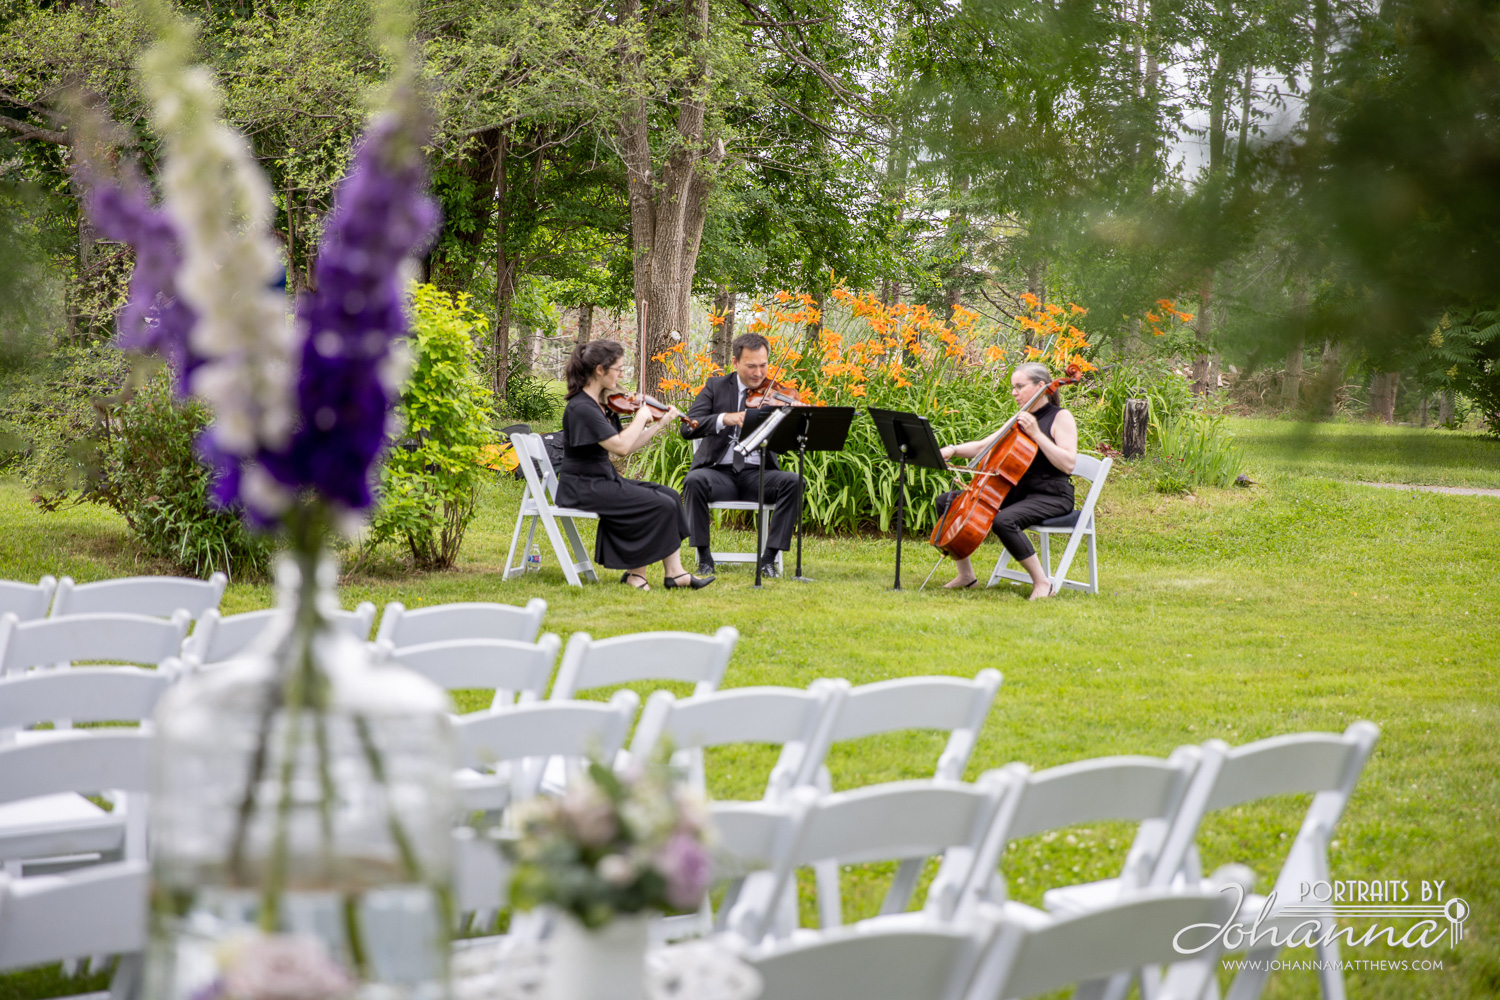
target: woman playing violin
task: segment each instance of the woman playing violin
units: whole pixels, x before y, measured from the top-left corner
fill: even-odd
[[[599,518],[594,559],[601,566],[625,571],[620,580],[644,591],[650,588],[645,573],[650,564],[660,561],[664,569],[664,586],[702,588],[714,579],[695,577],[684,570],[680,555],[681,541],[688,536],[686,517],[677,492],[665,486],[622,478],[610,460],[610,456],[627,456],[638,451],[682,414],[672,405],[660,416],[642,405],[628,425],[622,425],[619,415],[606,407],[605,400],[616,391],[622,371],[623,347],[614,341],[594,341],[576,346],[566,365],[567,401],[563,417],[564,457],[558,478],[557,499],[559,505],[594,512]]]
[[[1030,407],[1017,418],[1016,427],[1035,442],[1039,451],[1016,485],[1010,489],[993,521],[993,530],[1012,557],[1022,565],[1033,581],[1032,601],[1052,594],[1047,574],[1024,530],[1052,518],[1066,515],[1074,509],[1074,492],[1070,477],[1078,459],[1078,427],[1071,412],[1061,407],[1057,393],[1037,395],[1039,389],[1053,380],[1045,364],[1028,363],[1018,366],[1011,375],[1011,396],[1020,407],[1036,396]],[[983,439],[944,447],[941,452],[946,461],[956,457],[971,459],[983,453],[1000,435],[999,431]],[[969,558],[956,559],[958,575],[944,586],[951,589],[970,588],[978,581]],[[940,517],[957,494],[948,492],[937,499],[937,509]]]

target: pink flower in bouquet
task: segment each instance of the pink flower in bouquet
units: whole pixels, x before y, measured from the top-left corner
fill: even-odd
[[[282,934],[257,937],[240,950],[224,978],[224,992],[237,1000],[333,1000],[352,994],[355,984],[345,969],[329,955],[317,939],[303,935]]]
[[[666,897],[669,904],[677,909],[686,910],[698,906],[710,882],[711,865],[708,853],[698,838],[683,831],[673,834],[654,859],[654,866],[667,882]]]
[[[560,811],[565,825],[579,844],[585,847],[596,847],[605,845],[614,838],[618,830],[613,803],[591,783],[577,783],[565,793],[560,802]]]

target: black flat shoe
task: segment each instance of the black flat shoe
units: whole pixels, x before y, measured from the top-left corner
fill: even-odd
[[[626,572],[621,576],[620,583],[631,586],[635,589],[643,591],[649,591],[650,587],[649,582],[642,576],[636,573]],[[632,577],[641,581],[639,585],[631,583]]]
[[[686,587],[690,587],[695,590],[703,588],[714,582],[714,576],[700,577],[684,572],[676,577],[664,576],[663,584],[666,589],[672,589]],[[676,582],[683,577],[687,577],[690,582],[685,584]]]

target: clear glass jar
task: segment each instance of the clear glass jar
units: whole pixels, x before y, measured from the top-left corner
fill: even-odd
[[[152,939],[148,955],[146,995],[156,1000],[326,1000],[340,996],[387,1000],[445,1000],[448,990],[453,751],[446,692],[403,667],[374,664],[366,646],[326,617],[336,607],[334,563],[314,552],[280,557],[277,570],[280,613],[243,658],[201,670],[172,689],[155,715],[158,739],[151,813]]]

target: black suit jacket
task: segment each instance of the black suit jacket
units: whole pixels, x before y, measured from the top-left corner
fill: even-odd
[[[737,374],[732,371],[728,375],[710,378],[690,406],[686,415],[699,423],[696,429],[683,422],[680,426],[683,437],[690,440],[704,438],[704,443],[697,446],[691,467],[695,469],[717,464],[724,459],[735,428],[726,425],[721,432],[715,430],[718,414],[738,412],[738,400],[739,384]],[[742,436],[749,434],[772,412],[774,408],[752,409],[748,410],[745,425],[740,432]],[[767,452],[767,470],[779,470],[776,454]]]

